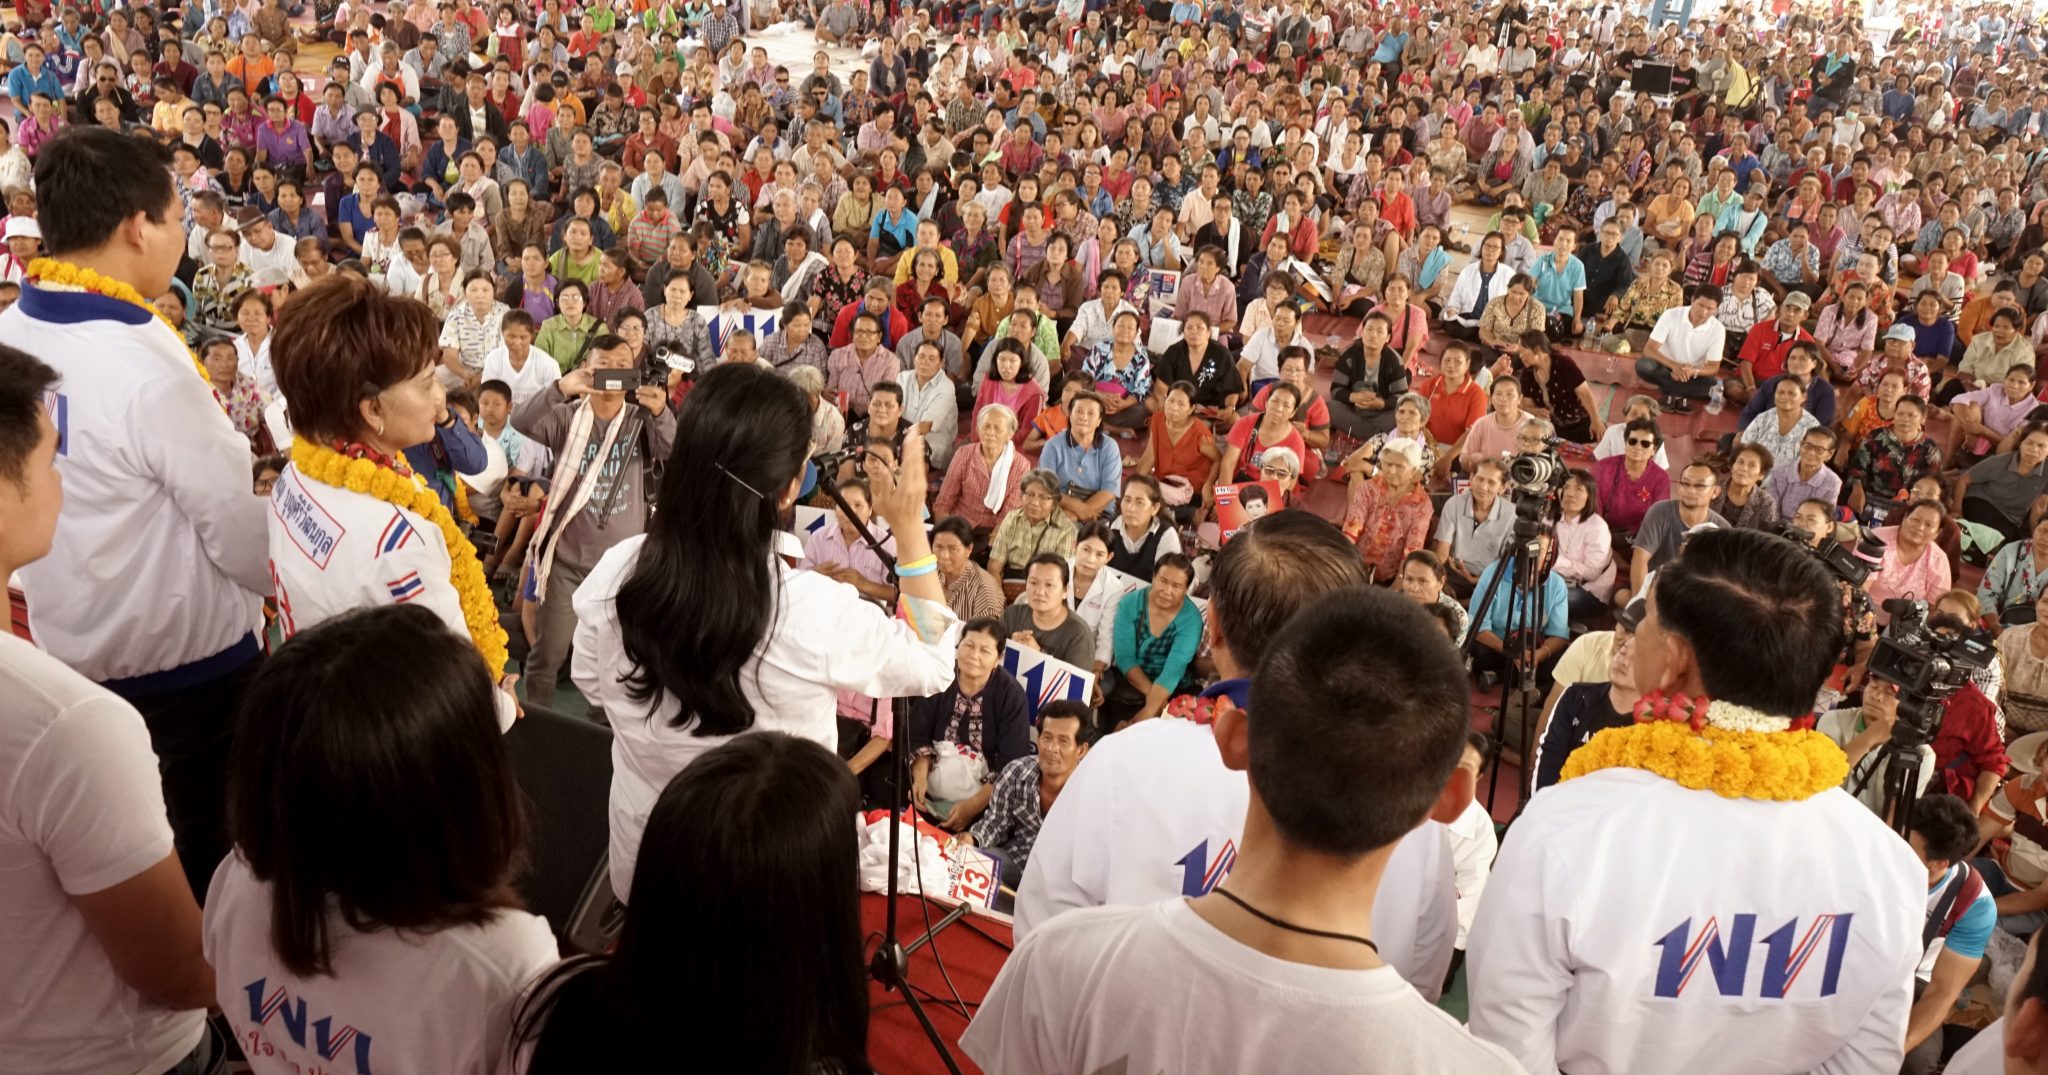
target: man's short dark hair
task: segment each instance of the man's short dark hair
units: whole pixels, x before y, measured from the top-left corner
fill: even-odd
[[[1027,576],[1030,568],[1042,565],[1056,567],[1063,587],[1070,583],[1070,566],[1065,557],[1052,553],[1040,553],[1032,558],[1026,565]]]
[[[1713,698],[1787,718],[1807,715],[1841,648],[1843,627],[1838,592],[1827,569],[1802,548],[1781,537],[1754,530],[1716,529],[1689,536],[1680,556],[1658,572],[1652,597],[1659,624],[1691,645],[1706,693]]]
[[[1263,517],[1257,525],[1240,530],[1217,556],[1210,584],[1215,629],[1236,663],[1247,673],[1259,663],[1269,642],[1293,616],[1329,592],[1348,586],[1370,584],[1371,577],[1354,547],[1333,524],[1310,512],[1281,512]]]
[[[1037,723],[1042,728],[1047,721],[1058,719],[1076,719],[1079,723],[1075,736],[1077,743],[1084,744],[1091,743],[1095,736],[1096,724],[1093,711],[1083,702],[1067,699],[1056,699],[1045,704],[1038,713]]]
[[[59,377],[56,371],[36,358],[12,347],[0,344],[0,479],[21,486],[26,476],[27,462],[41,442],[42,433],[39,416],[44,412],[43,396],[56,386]]]
[[[54,258],[96,248],[108,242],[123,223],[140,213],[161,224],[177,206],[177,197],[162,149],[141,140],[98,126],[73,126],[40,147],[35,164],[37,206],[45,247]]]
[[[1398,841],[1425,818],[1461,757],[1470,723],[1466,673],[1456,648],[1418,604],[1388,590],[1361,585],[1324,591],[1272,638],[1252,680],[1248,720],[1250,782],[1277,829],[1293,844],[1320,853],[1353,859]]]
[[[1935,794],[1923,798],[1916,804],[1909,823],[1909,832],[1921,836],[1924,856],[1929,863],[1954,863],[1966,860],[1981,839],[1976,817],[1965,800],[1950,794]]]

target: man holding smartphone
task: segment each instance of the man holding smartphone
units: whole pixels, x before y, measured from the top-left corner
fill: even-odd
[[[536,634],[523,670],[527,701],[548,706],[577,624],[570,598],[602,554],[621,541],[645,532],[659,466],[672,449],[676,426],[664,387],[643,384],[631,345],[619,336],[605,333],[591,341],[583,364],[528,401],[513,415],[513,425],[521,433],[552,450],[558,461],[552,490],[536,528],[521,583],[528,600],[539,603]]]

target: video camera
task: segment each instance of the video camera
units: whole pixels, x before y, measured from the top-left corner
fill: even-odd
[[[696,363],[679,348],[667,342],[656,345],[653,352],[655,362],[681,373],[687,377],[695,373]]]
[[[1561,438],[1549,437],[1544,451],[1519,453],[1507,460],[1507,488],[1516,511],[1515,537],[1518,542],[1532,541],[1537,535],[1554,533],[1554,525],[1561,513],[1558,501],[1559,494],[1569,474],[1568,468],[1555,449]]]
[[[1816,542],[1814,535],[1796,523],[1788,522],[1779,529],[1780,535],[1808,550],[1837,578],[1853,587],[1860,587],[1880,562],[1885,548],[1881,540],[1870,534],[1865,534],[1853,547],[1831,537],[1823,537]]]
[[[1900,719],[1894,730],[1893,744],[1913,747],[1931,741],[1940,718],[1941,702],[1968,683],[1973,675],[1987,668],[1996,653],[1986,633],[1948,617],[1938,617],[1930,624],[1927,602],[1895,597],[1881,604],[1891,621],[1879,638],[1867,664],[1870,676],[1898,687]]]

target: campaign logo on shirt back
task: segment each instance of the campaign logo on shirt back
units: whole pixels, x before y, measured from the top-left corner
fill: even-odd
[[[266,978],[258,978],[244,986],[250,1022],[261,1028],[276,1022],[295,1047],[309,1048],[309,1029],[311,1033],[311,1048],[324,1059],[331,1061],[349,1051],[357,1075],[374,1075],[371,1060],[372,1036],[348,1025],[335,1028],[333,1017],[324,1015],[312,1019],[305,997],[291,997],[283,986],[269,991]],[[276,1047],[265,1039],[261,1030],[252,1030],[241,1044],[245,1052],[272,1055]]]
[[[1836,994],[1850,940],[1853,914],[1819,914],[1805,921],[1795,916],[1758,937],[1760,916],[1751,912],[1734,914],[1724,932],[1718,917],[1709,917],[1695,934],[1693,918],[1687,918],[1653,944],[1661,951],[1654,992],[1657,997],[1674,998],[1681,996],[1703,966],[1709,970],[1707,983],[1725,997],[1749,996],[1751,959],[1762,963],[1757,995],[1769,999],[1785,999],[1801,978],[1817,985],[1817,996],[1826,997]],[[1820,967],[1808,968],[1818,954]]]
[[[1182,868],[1182,895],[1191,898],[1206,895],[1224,880],[1235,863],[1236,853],[1234,840],[1225,839],[1213,858],[1209,855],[1209,841],[1205,838],[1174,864]]]

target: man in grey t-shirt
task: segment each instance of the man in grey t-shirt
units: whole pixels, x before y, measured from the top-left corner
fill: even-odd
[[[1673,484],[1674,498],[1653,504],[1645,514],[1634,541],[1630,593],[1641,593],[1648,575],[1677,554],[1686,536],[1698,527],[1707,526],[1730,528],[1727,520],[1711,510],[1710,504],[1718,491],[1718,476],[1710,466],[1696,462],[1685,467]]]

